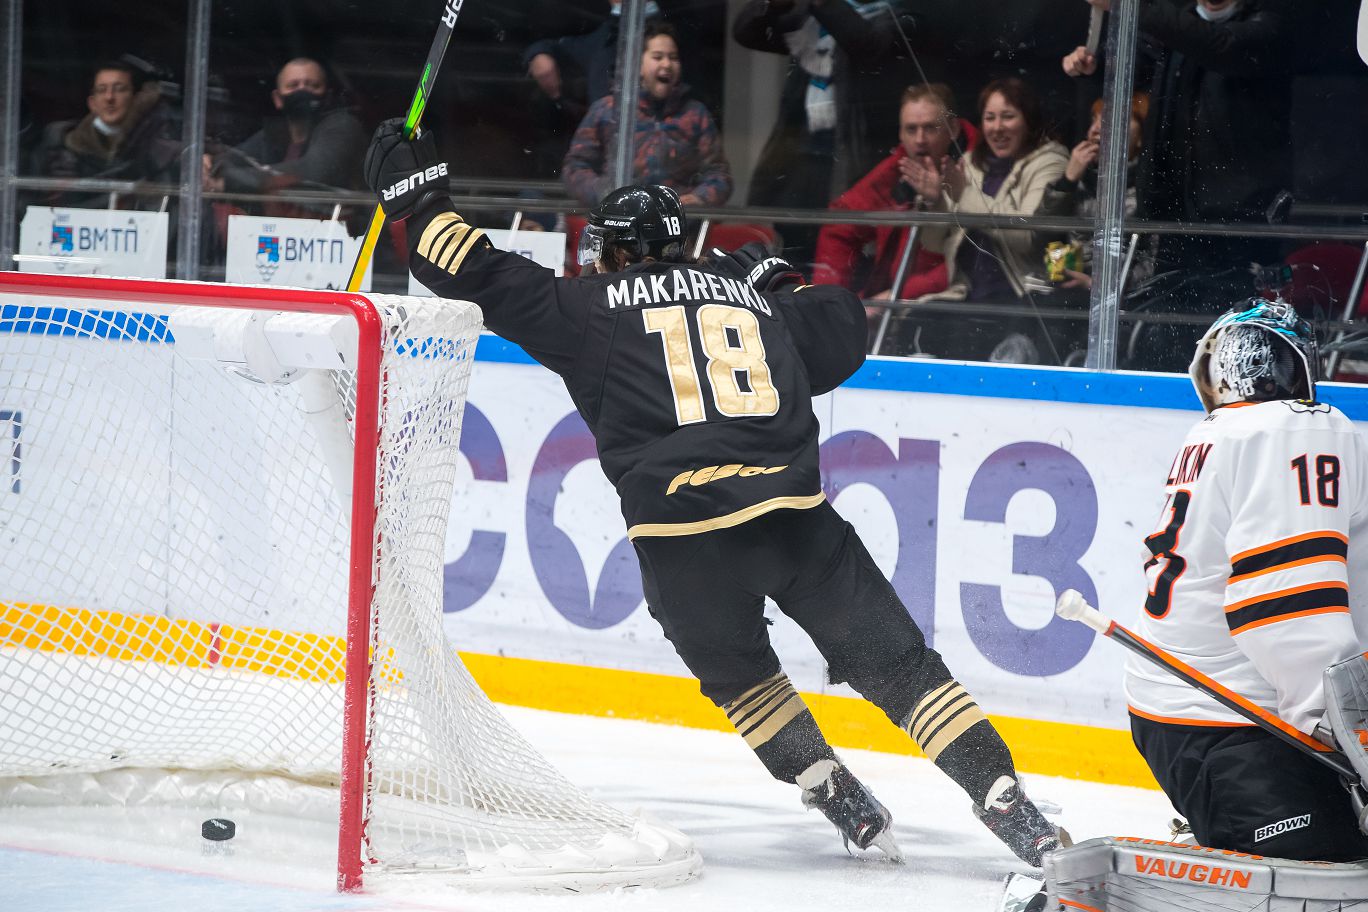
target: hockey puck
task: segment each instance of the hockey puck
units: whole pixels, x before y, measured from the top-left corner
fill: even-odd
[[[234,837],[236,829],[235,824],[232,820],[224,818],[212,818],[203,821],[201,829],[202,837],[206,840],[217,842],[227,841]]]

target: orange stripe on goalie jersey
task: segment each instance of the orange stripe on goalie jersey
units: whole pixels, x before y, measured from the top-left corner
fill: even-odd
[[[1244,559],[1301,542],[1319,538],[1335,538],[1347,545],[1347,537],[1341,533],[1331,530],[1319,530],[1282,539],[1235,554],[1231,559],[1232,565],[1238,563]]]
[[[1319,614],[1348,613],[1348,597],[1346,583],[1332,581],[1304,585],[1264,594],[1237,602],[1225,608],[1226,621],[1233,635],[1275,623]]]
[[[1217,694],[1242,707],[1250,713],[1315,751],[1325,753],[1333,752],[1334,749],[1311,737],[1290,725],[1279,717],[1177,658],[1137,635],[1130,633],[1130,637],[1145,647],[1146,651],[1166,665],[1204,684],[1213,695]]]
[[[1280,540],[1236,554],[1231,561],[1231,574],[1227,583],[1235,583],[1270,573],[1321,562],[1345,563],[1347,554],[1347,536],[1330,529],[1303,534]]]
[[[1144,719],[1158,723],[1185,726],[1232,728],[1250,728],[1257,727],[1255,723],[1215,720],[1195,719],[1165,716],[1146,712],[1138,709],[1132,705],[1127,706],[1129,713]]]

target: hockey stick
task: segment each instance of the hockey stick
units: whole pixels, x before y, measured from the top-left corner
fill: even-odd
[[[422,74],[405,119],[404,132],[406,138],[412,138],[423,116],[438,71],[451,37],[464,0],[443,0],[444,5],[439,25],[428,54]],[[346,286],[347,291],[358,291],[374,252],[379,233],[384,223],[384,213],[378,203],[374,210],[364,239]]]
[[[1088,603],[1079,592],[1071,589],[1064,592],[1057,601],[1056,614],[1062,618],[1081,622],[1187,683],[1287,743],[1301,750],[1332,769],[1349,782],[1358,783],[1361,779],[1348,758],[1338,750],[1296,729],[1277,716],[1234,692],[1109,618]]]

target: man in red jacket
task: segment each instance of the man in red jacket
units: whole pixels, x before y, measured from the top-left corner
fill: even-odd
[[[914,85],[904,90],[899,119],[900,146],[831,205],[832,210],[888,210],[903,211],[929,207],[941,193],[941,171],[954,159],[971,150],[979,137],[974,127],[953,114],[953,96],[949,86],[939,83]],[[919,243],[897,295],[891,288],[908,231],[907,227],[846,224],[832,224],[822,228],[816,248],[815,282],[842,285],[870,300],[908,299],[943,290],[948,283],[944,258],[931,245]],[[881,314],[882,308],[869,308],[871,318]]]

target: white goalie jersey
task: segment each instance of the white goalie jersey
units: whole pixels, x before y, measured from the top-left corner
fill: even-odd
[[[1328,665],[1362,652],[1353,618],[1368,619],[1368,597],[1362,584],[1365,566],[1354,554],[1368,546],[1368,449],[1348,419],[1332,406],[1293,399],[1219,407],[1194,427],[1176,455],[1166,481],[1166,500],[1154,532],[1144,540],[1148,593],[1136,633],[1213,679],[1310,734],[1325,711],[1321,674]],[[1167,673],[1131,656],[1126,667],[1126,692],[1131,713],[1154,721],[1190,725],[1248,725],[1248,721]]]

